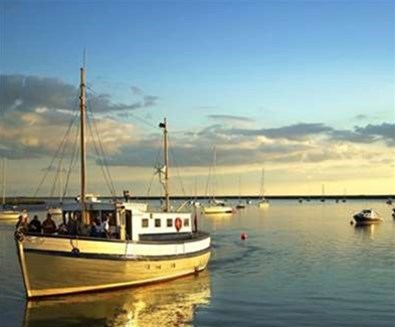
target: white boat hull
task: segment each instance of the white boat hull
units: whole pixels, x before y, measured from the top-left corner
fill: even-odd
[[[232,207],[224,206],[207,206],[203,207],[204,214],[217,214],[232,213],[233,211]]]
[[[22,213],[22,212],[15,211],[9,210],[3,210],[5,211],[0,211],[0,221],[3,220],[17,220],[18,218]]]
[[[156,242],[128,242],[101,240],[86,240],[55,237],[36,237],[28,236],[22,242],[17,241],[18,252],[27,295],[28,298],[59,295],[101,290],[137,285],[161,281],[178,277],[204,270],[210,258],[210,236],[199,238],[195,241],[162,243]]]
[[[261,201],[263,202],[259,202],[258,205],[259,208],[268,208],[269,206],[269,202],[265,201]]]

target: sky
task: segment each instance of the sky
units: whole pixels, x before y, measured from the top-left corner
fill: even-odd
[[[78,163],[74,163],[73,146],[78,127],[73,122],[76,116],[80,70],[85,61],[90,122],[88,136],[88,191],[108,196],[111,182],[118,195],[126,188],[136,195],[156,195],[162,192],[155,169],[160,166],[162,134],[157,124],[167,117],[170,137],[171,193],[179,195],[244,194],[259,195],[261,187],[261,175],[264,168],[264,191],[266,195],[321,194],[325,184],[325,194],[395,194],[395,122],[394,89],[395,3],[389,0],[331,1],[318,0],[274,1],[53,1],[0,1],[0,157],[6,158],[6,195],[54,195],[67,186],[67,195],[79,194]],[[214,167],[214,147],[217,155]]]

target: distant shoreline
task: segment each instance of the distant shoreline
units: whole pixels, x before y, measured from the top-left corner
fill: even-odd
[[[339,201],[344,199],[349,200],[360,200],[373,199],[382,200],[395,199],[395,194],[383,194],[381,195],[328,195],[324,196],[320,195],[271,195],[265,196],[266,199],[271,200],[301,200],[305,201],[310,200],[322,200],[320,199]],[[35,205],[40,205],[44,204],[49,200],[58,200],[58,197],[29,197],[20,196],[16,197],[10,197],[6,198],[6,205],[18,205],[22,204]],[[227,200],[236,200],[240,199],[247,200],[258,200],[263,197],[256,195],[246,195],[242,196],[234,195],[218,195],[217,198]],[[192,199],[201,200],[207,200],[213,197],[200,195],[198,196],[172,196],[171,199],[176,200],[188,200]],[[159,200],[163,198],[163,196],[137,196],[133,197],[130,197],[130,200]],[[101,199],[111,199],[114,197],[106,196],[101,197]],[[65,200],[70,200],[75,199],[75,197],[66,197]],[[117,196],[116,199],[123,199],[123,196]]]

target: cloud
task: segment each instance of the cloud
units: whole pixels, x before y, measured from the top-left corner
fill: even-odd
[[[246,123],[254,122],[254,120],[250,118],[241,116],[227,115],[207,115],[208,118],[217,121],[219,121],[231,123]]]
[[[67,84],[60,80],[55,78],[18,75],[0,75],[0,83],[2,90],[0,93],[0,105],[4,112],[10,111],[31,112],[39,108],[57,109],[72,110],[78,107],[78,99],[79,91],[77,87]],[[109,94],[97,94],[94,92],[90,92],[88,87],[87,104],[96,112],[116,112],[140,109],[155,106],[159,98],[151,95],[142,95],[139,100],[131,104],[119,103],[115,103]],[[134,87],[136,93],[138,87]]]
[[[355,125],[354,130],[333,130],[332,135],[333,140],[339,140],[357,143],[366,143],[368,144],[381,141],[392,147],[395,146],[395,124],[383,123],[378,125],[374,125],[370,124],[364,127],[356,126]]]
[[[321,123],[299,123],[291,125],[277,128],[261,129],[233,129],[229,132],[232,133],[248,136],[264,136],[275,139],[279,138],[283,138],[293,140],[300,140],[312,135],[323,134],[333,131],[333,128],[326,126]]]
[[[132,93],[135,95],[142,95],[143,93],[142,89],[136,86],[131,86]]]

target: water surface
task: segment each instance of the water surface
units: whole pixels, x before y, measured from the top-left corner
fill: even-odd
[[[26,303],[13,238],[14,223],[0,223],[1,244],[0,291],[1,298],[0,313],[0,326],[123,326],[346,326],[395,326],[395,222],[391,217],[390,207],[381,201],[350,201],[343,203],[313,201],[303,203],[273,200],[268,209],[260,209],[252,205],[229,216],[200,217],[199,225],[212,233],[213,255],[207,271],[197,276],[192,276],[165,283],[96,294],[69,296],[43,301]],[[387,220],[379,225],[360,228],[350,225],[352,213],[365,207],[373,207]],[[240,232],[248,233],[247,241],[240,240]]]

